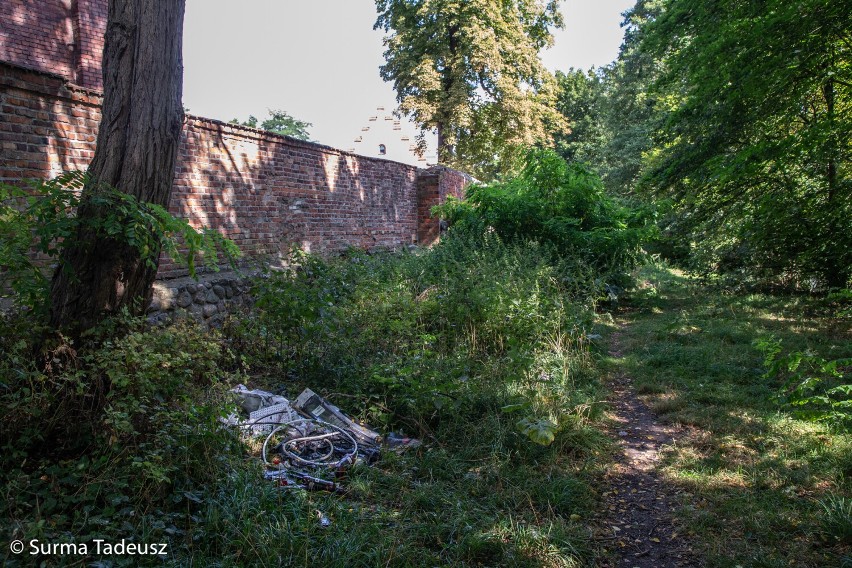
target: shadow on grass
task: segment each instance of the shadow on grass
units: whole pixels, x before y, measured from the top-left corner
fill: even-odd
[[[617,317],[627,323],[619,338],[624,355],[607,362],[620,372],[631,377],[637,392],[663,420],[686,425],[688,434],[664,452],[661,470],[666,479],[683,495],[680,516],[700,544],[709,566],[835,566],[851,551],[824,536],[820,501],[832,495],[852,495],[852,437],[825,426],[794,419],[779,402],[779,381],[764,376],[763,355],[753,345],[757,338],[773,335],[792,350],[809,350],[836,358],[852,355],[849,327],[823,314],[817,300],[799,296],[734,295],[698,285],[682,274],[657,267],[640,273],[640,287]]]

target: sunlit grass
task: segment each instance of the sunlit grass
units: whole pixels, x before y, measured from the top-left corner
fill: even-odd
[[[778,397],[780,385],[764,376],[763,357],[753,345],[754,339],[771,334],[781,339],[790,350],[808,349],[835,358],[852,355],[849,327],[832,318],[815,299],[757,294],[739,295],[693,283],[684,274],[653,266],[640,273],[641,283],[625,314],[629,322],[620,339],[625,356],[619,361],[622,371],[633,377],[636,390],[664,420],[688,426],[684,438],[664,453],[663,472],[684,493],[679,515],[692,530],[710,566],[836,566],[850,551],[847,544],[826,538],[823,530],[826,514],[820,503],[839,495],[849,496],[852,486],[852,437],[825,425],[797,420],[783,408]]]

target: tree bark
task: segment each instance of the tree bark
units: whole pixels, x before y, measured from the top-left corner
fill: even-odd
[[[81,222],[77,235],[65,250],[51,283],[50,322],[52,328],[65,330],[75,337],[108,315],[126,306],[134,313],[141,313],[150,301],[156,269],[143,262],[139,251],[122,241],[97,235],[90,227],[103,212],[86,201],[96,185],[106,184],[146,202],[168,207],[183,120],[182,91],[182,34],[185,0],[110,0],[103,61],[104,91],[102,115],[94,158],[89,168],[92,182],[83,189],[82,202],[78,212]]]

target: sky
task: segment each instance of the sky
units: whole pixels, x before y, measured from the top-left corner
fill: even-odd
[[[383,32],[373,30],[376,14],[374,0],[187,0],[184,32],[184,104],[192,114],[226,121],[234,118],[245,119],[252,114],[263,120],[269,108],[284,110],[294,117],[313,124],[308,130],[313,141],[347,150],[379,106],[395,109],[395,95],[391,85],[380,78],[378,68],[384,61]],[[621,14],[633,4],[633,0],[563,0],[561,8],[566,22],[565,29],[555,31],[555,46],[542,53],[542,60],[551,71],[605,65],[615,59],[622,39]]]

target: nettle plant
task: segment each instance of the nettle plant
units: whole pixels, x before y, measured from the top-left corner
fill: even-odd
[[[61,262],[63,249],[85,224],[86,229],[95,231],[98,235],[125,242],[138,250],[143,260],[154,267],[161,251],[180,264],[186,264],[191,276],[196,276],[196,259],[200,258],[206,267],[216,270],[219,251],[233,264],[240,252],[236,245],[212,229],[195,229],[185,220],[174,216],[161,206],[141,201],[106,184],[96,184],[84,171],[65,172],[52,180],[31,182],[28,189],[0,183],[0,297],[9,296],[18,304],[37,311],[44,307],[48,289],[48,280],[45,274],[54,263]],[[86,205],[99,208],[103,213],[94,219],[82,219],[76,213],[85,198]]]

